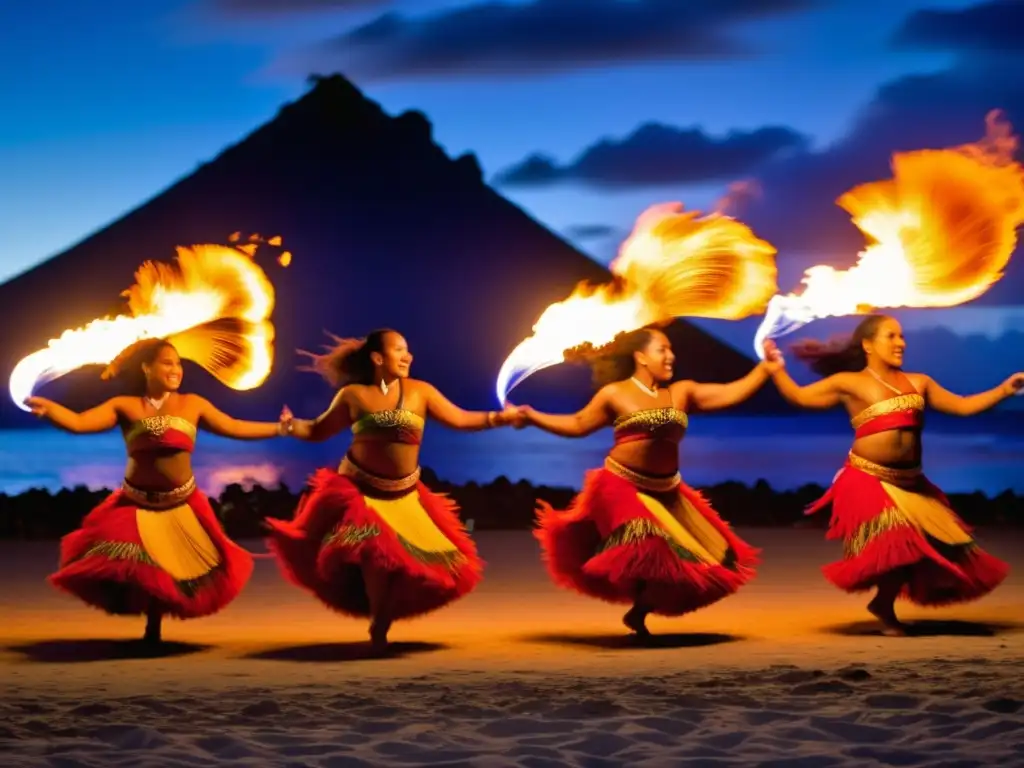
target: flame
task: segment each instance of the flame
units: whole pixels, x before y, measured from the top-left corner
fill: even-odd
[[[602,286],[580,283],[568,298],[547,307],[534,326],[533,335],[517,345],[501,367],[496,387],[499,401],[505,403],[509,391],[533,373],[562,362],[564,351],[587,342],[597,346],[607,344],[619,333],[682,316],[737,319],[762,312],[776,289],[775,248],[756,237],[746,225],[719,213],[703,215],[696,211],[685,211],[679,202],[653,205],[640,215],[610,268],[615,280]]]
[[[136,283],[122,294],[127,300],[127,315],[97,319],[79,328],[68,330],[45,347],[20,360],[11,375],[9,389],[13,401],[25,410],[23,403],[38,387],[71,371],[90,364],[110,364],[137,341],[164,337],[176,345],[181,356],[199,363],[230,388],[247,391],[260,385],[270,373],[272,365],[274,328],[269,321],[276,297],[269,279],[244,246],[202,245],[178,248],[176,264],[147,261],[136,271]]]
[[[815,319],[856,314],[883,308],[956,306],[979,297],[1000,279],[1017,243],[1016,229],[1024,223],[1024,169],[1013,160],[1018,144],[1011,127],[996,110],[986,116],[986,135],[979,142],[942,150],[921,150],[893,155],[893,178],[857,186],[836,200],[870,242],[851,269],[840,271],[827,266],[814,266],[805,272],[802,292],[774,297],[754,340],[759,356],[764,339],[784,335]]]

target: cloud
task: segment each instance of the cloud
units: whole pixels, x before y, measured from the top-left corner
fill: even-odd
[[[601,188],[645,188],[669,185],[691,184],[727,179],[753,172],[764,163],[785,153],[802,150],[807,142],[807,138],[787,127],[770,126],[747,132],[735,131],[721,137],[712,137],[699,128],[678,128],[649,122],[621,140],[605,138],[588,147],[573,161],[563,165],[545,155],[535,154],[497,174],[494,182],[501,187],[534,187],[574,181]]]
[[[892,153],[919,149],[951,147],[978,140],[985,134],[985,115],[993,109],[1001,109],[1018,134],[1024,129],[1024,79],[1014,76],[1021,70],[1022,58],[1003,51],[972,51],[962,54],[946,71],[905,76],[882,85],[841,140],[820,151],[799,153],[764,167],[757,176],[764,194],[742,211],[744,220],[779,249],[780,259],[799,258],[804,267],[819,262],[848,267],[865,244],[864,238],[834,202],[839,195],[857,184],[889,177]],[[1020,304],[1024,280],[1024,262],[1018,253],[1006,270],[1006,276],[978,301],[987,304]]]
[[[606,65],[748,57],[758,54],[757,48],[731,35],[732,25],[817,7],[828,0],[553,0],[514,3],[494,0],[442,10],[417,18],[390,12],[322,44],[318,48],[278,62],[277,70],[299,67],[342,71],[361,82],[409,78],[467,77],[547,74],[582,70]]]
[[[567,227],[565,235],[571,239],[582,241],[586,240],[603,239],[612,236],[618,232],[618,228],[605,224],[578,224]]]
[[[1018,331],[1009,331],[997,338],[981,335],[971,335],[946,329],[923,329],[907,333],[908,367],[928,374],[945,387],[961,394],[971,394],[995,387],[1019,369],[1019,357],[1024,350],[1024,334]],[[1022,402],[1021,398],[1015,398],[1015,403]]]
[[[981,306],[970,304],[947,309],[942,308],[930,309],[926,311],[914,310],[905,310],[894,313],[898,318],[904,330],[910,332],[941,330],[948,330],[961,337],[984,337],[990,341],[999,341],[1001,337],[1016,335],[1024,340],[1024,306]],[[1020,351],[1014,351],[1014,357],[1024,351],[1024,342]]]
[[[318,11],[362,9],[390,5],[392,0],[209,0],[208,5],[211,10],[234,16],[282,15]]]
[[[898,47],[911,48],[988,52],[999,51],[1024,51],[1024,4],[1019,0],[992,0],[987,2],[961,9],[919,10],[907,18],[895,35],[894,42]]]

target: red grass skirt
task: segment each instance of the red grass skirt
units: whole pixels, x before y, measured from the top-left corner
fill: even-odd
[[[612,603],[633,604],[641,590],[653,613],[675,617],[706,607],[732,594],[754,577],[759,551],[738,538],[701,495],[684,483],[668,494],[651,494],[670,509],[682,499],[689,503],[725,541],[729,549],[720,564],[704,563],[680,546],[638,497],[639,488],[605,468],[588,472],[583,489],[567,510],[560,511],[541,501],[535,537],[539,540],[550,576],[557,585]]]
[[[410,618],[432,612],[471,592],[481,580],[484,565],[458,516],[458,508],[450,499],[433,493],[421,481],[408,493],[417,494],[423,510],[455,548],[455,556],[439,557],[412,546],[367,504],[362,491],[351,478],[329,469],[320,469],[314,474],[292,521],[267,520],[271,534],[268,542],[287,580],[310,592],[331,609],[350,616],[370,618],[371,612],[364,577],[364,569],[383,571],[390,575],[390,613],[392,619]]]
[[[807,510],[810,515],[832,503],[832,515],[827,538],[844,541],[844,559],[822,567],[825,578],[845,592],[862,592],[876,586],[884,576],[900,568],[906,575],[906,582],[900,597],[921,606],[937,606],[971,601],[989,593],[1007,577],[1010,566],[980,548],[969,534],[971,530],[954,512],[942,491],[920,474],[917,479],[895,488],[891,496],[881,479],[848,463],[837,476],[828,492]],[[917,521],[923,519],[914,509],[933,500],[946,508],[937,510],[942,525],[960,530],[963,541],[951,545],[931,535]],[[936,505],[928,504],[932,518],[936,515]]]
[[[178,580],[157,564],[144,545],[135,514],[140,506],[118,489],[86,516],[80,529],[63,537],[61,541],[60,569],[48,578],[54,586],[111,615],[140,615],[152,611],[182,619],[201,617],[214,614],[235,599],[251,576],[254,564],[251,555],[225,535],[206,496],[197,489],[182,503],[188,506],[218,552],[220,562],[204,575],[194,579]]]

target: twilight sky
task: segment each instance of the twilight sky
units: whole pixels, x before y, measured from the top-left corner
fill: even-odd
[[[650,203],[671,200],[706,209],[734,179],[759,178],[762,194],[741,217],[780,248],[780,286],[789,290],[804,268],[815,262],[849,263],[860,245],[832,200],[849,186],[884,175],[891,151],[961,143],[981,137],[985,112],[1001,107],[1018,128],[1024,125],[1024,34],[1024,1],[1011,0],[522,0],[53,0],[0,6],[0,97],[4,106],[0,130],[0,283],[52,255],[141,203],[273,115],[281,104],[303,93],[307,74],[341,71],[391,113],[420,108],[432,119],[436,137],[453,156],[471,149],[503,193],[598,259],[606,262],[638,213]],[[984,333],[991,339],[1022,326],[1019,313],[980,308],[957,315],[959,333]],[[1012,271],[982,304],[1013,305],[1024,282],[1024,268]],[[945,311],[914,322],[948,327]],[[738,325],[724,335],[750,334]]]

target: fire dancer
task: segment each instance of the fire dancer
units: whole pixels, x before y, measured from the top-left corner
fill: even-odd
[[[315,420],[294,420],[292,433],[300,439],[319,443],[350,427],[354,438],[337,471],[324,468],[314,474],[292,522],[269,520],[271,546],[286,577],[332,609],[347,615],[370,618],[370,642],[377,653],[386,649],[389,629],[394,621],[432,612],[470,592],[480,582],[483,564],[461,522],[454,502],[431,491],[420,480],[419,453],[427,414],[452,429],[475,431],[509,425],[519,414],[509,407],[501,412],[467,412],[454,405],[429,383],[408,378],[413,358],[405,338],[395,330],[375,330],[362,340],[333,338],[337,345],[321,356],[307,353],[313,360],[309,369],[319,373],[338,391],[328,409]]]
[[[59,570],[50,577],[51,584],[112,615],[146,615],[145,642],[160,642],[163,616],[185,619],[211,615],[235,599],[253,572],[252,556],[225,535],[206,496],[196,486],[191,464],[198,426],[231,439],[265,439],[287,434],[290,423],[283,412],[281,422],[243,422],[226,415],[202,397],[181,393],[182,367],[177,348],[168,340],[150,339],[131,345],[109,365],[103,376],[131,378],[130,395],[116,397],[79,414],[48,399],[32,395],[24,401],[34,414],[74,434],[98,433],[121,426],[129,458],[123,484],[84,518],[81,528],[62,538]]]
[[[781,394],[791,403],[809,409],[826,409],[842,404],[850,415],[855,438],[847,460],[827,493],[807,511],[810,515],[832,503],[832,517],[827,538],[844,540],[844,558],[823,568],[826,578],[842,590],[853,593],[877,589],[867,608],[882,624],[885,636],[903,636],[908,630],[897,618],[893,605],[899,596],[924,607],[971,601],[991,592],[1008,574],[1008,565],[979,548],[967,525],[956,516],[944,494],[925,477],[921,470],[923,413],[926,404],[943,413],[967,417],[989,410],[1024,386],[1024,374],[1016,373],[995,389],[967,397],[955,395],[924,374],[903,372],[903,360],[906,344],[898,321],[877,313],[864,318],[848,340],[827,345],[808,339],[794,346],[795,354],[824,379],[801,388],[786,372],[777,346],[770,340],[764,343],[765,356],[777,363],[772,377]]]
[[[668,336],[653,326],[617,335],[611,344],[597,348],[587,345],[566,352],[566,361],[590,364],[598,394],[576,415],[550,415],[521,406],[527,422],[556,435],[581,438],[609,425],[614,427],[614,445],[601,468],[588,474],[582,491],[567,511],[557,511],[542,501],[536,530],[551,577],[559,585],[608,602],[632,604],[622,622],[640,637],[650,636],[645,621],[649,613],[675,617],[708,606],[733,593],[754,577],[759,552],[736,536],[699,493],[681,481],[678,448],[688,425],[688,412],[721,410],[747,400],[766,382],[777,363],[764,361],[743,378],[723,385],[672,380],[675,357]]]

